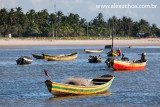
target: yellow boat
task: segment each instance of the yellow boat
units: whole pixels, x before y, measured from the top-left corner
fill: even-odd
[[[48,61],[70,61],[75,60],[76,57],[77,59],[78,53],[70,53],[70,54],[56,55],[44,55],[44,59],[46,59]]]
[[[90,79],[90,82],[93,84],[88,86],[80,85],[73,85],[73,83],[69,84],[63,83],[52,82],[51,80],[46,80],[45,83],[50,93],[57,97],[62,96],[69,96],[82,95],[86,95],[101,94],[107,92],[107,91],[111,85],[115,77],[111,75],[104,75],[98,78]],[[47,75],[48,77],[48,74]]]
[[[107,53],[107,56],[114,57],[118,57],[118,54],[115,52],[114,52],[111,51]]]

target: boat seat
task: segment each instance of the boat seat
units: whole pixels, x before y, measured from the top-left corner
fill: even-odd
[[[129,58],[125,57],[121,58],[122,61],[129,61]]]
[[[103,78],[105,77],[101,77],[99,78],[93,78],[96,79],[101,79],[105,80],[108,79],[112,79],[114,77],[107,77]]]
[[[101,77],[99,78],[94,78],[92,81],[92,83],[96,85],[100,85],[106,83],[112,79],[112,77],[106,77],[108,78]]]
[[[91,82],[95,85],[101,85],[106,83],[108,82],[98,82],[94,81],[96,82]]]

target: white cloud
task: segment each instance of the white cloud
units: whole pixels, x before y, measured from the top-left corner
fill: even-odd
[[[0,0],[0,8],[5,8],[10,9],[11,8],[15,8],[16,6],[17,1],[15,0]]]
[[[72,4],[71,6],[71,1],[65,0],[60,0],[55,3],[59,4],[58,3],[64,6],[64,7],[71,8],[74,6]]]
[[[155,18],[155,14],[154,16],[152,13],[151,18]]]
[[[84,1],[82,0],[75,0],[76,3],[82,3]]]
[[[131,16],[133,18],[137,18],[138,17],[137,13],[136,13],[130,10],[132,9],[128,8],[126,10],[126,14],[127,16]]]
[[[112,13],[109,9],[105,9],[107,10],[104,10],[104,15],[111,17],[113,16],[113,11]]]
[[[96,4],[95,4],[92,2],[88,1],[87,3],[88,9],[92,12],[97,12],[99,10],[96,8]]]
[[[38,3],[44,1],[42,0],[31,0],[32,3]]]
[[[145,13],[143,16],[144,19],[148,19],[148,17]]]

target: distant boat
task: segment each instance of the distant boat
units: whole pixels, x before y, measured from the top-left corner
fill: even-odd
[[[17,64],[21,65],[30,64],[32,63],[33,59],[27,56],[23,56],[21,57],[16,60]]]
[[[78,53],[71,53],[69,54],[55,55],[48,55],[44,54],[44,59],[46,59],[48,61],[71,61],[76,59],[78,55]]]
[[[90,64],[91,63],[100,63],[102,60],[102,58],[98,56],[89,56],[88,60]]]
[[[50,80],[46,80],[45,83],[48,89],[51,94],[57,97],[63,96],[67,96],[84,95],[101,94],[106,92],[108,90],[112,83],[115,77],[111,75],[103,75],[103,76],[96,78],[95,78],[88,80],[87,81],[91,83],[90,85],[86,85],[82,84],[81,85],[77,85],[77,81],[75,80],[70,81],[69,83],[61,83],[53,82]],[[48,74],[45,75],[48,76]]]
[[[107,54],[107,56],[111,57],[115,56],[113,57],[118,57],[118,54],[117,53],[113,51],[109,51]]]
[[[85,53],[102,53],[103,51],[103,49],[95,50],[90,50],[84,49]]]
[[[34,54],[32,54],[33,57],[37,59],[44,59],[44,54],[40,55]]]
[[[105,49],[111,48],[113,46],[111,45],[105,45]]]

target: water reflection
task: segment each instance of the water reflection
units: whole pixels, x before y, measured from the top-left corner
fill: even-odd
[[[106,96],[110,96],[115,93],[110,92],[106,92],[102,94],[96,94],[88,95],[84,95],[70,96],[56,97],[51,97],[47,100],[57,100],[70,99],[80,98],[91,97],[100,97],[104,96],[102,97]]]

